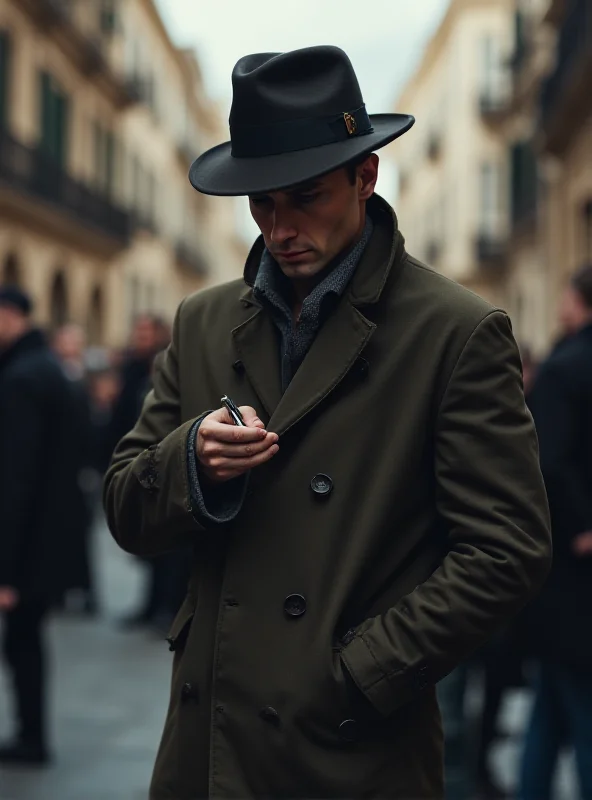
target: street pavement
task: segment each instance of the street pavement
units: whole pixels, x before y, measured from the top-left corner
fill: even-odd
[[[53,621],[49,633],[52,667],[52,742],[56,761],[51,768],[42,770],[0,770],[0,800],[146,800],[152,767],[166,711],[170,676],[171,656],[165,641],[145,632],[122,631],[117,625],[117,619],[136,608],[141,595],[143,573],[140,564],[117,548],[102,523],[95,534],[95,553],[101,596],[101,616],[91,620],[63,614]],[[520,756],[521,735],[528,713],[530,698],[526,692],[510,692],[502,709],[501,729],[508,735],[496,745],[492,755],[492,764],[501,785],[509,789],[514,783]],[[571,760],[564,758],[557,783],[556,800],[577,800]],[[10,733],[10,709],[6,680],[0,665],[0,740]],[[469,697],[469,711],[476,710],[480,694],[476,689]]]

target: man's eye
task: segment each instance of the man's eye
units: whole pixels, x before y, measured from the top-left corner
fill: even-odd
[[[313,193],[311,194],[304,194],[298,196],[298,202],[302,204],[308,204],[312,203],[319,197],[319,193]]]
[[[270,199],[269,197],[251,197],[250,200],[253,205],[258,206],[262,206],[268,203],[269,203]]]

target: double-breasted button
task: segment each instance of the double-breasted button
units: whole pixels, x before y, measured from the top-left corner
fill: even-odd
[[[324,497],[330,494],[333,489],[333,481],[328,475],[320,473],[313,477],[310,485],[312,490],[316,495]]]
[[[194,699],[198,699],[198,693],[197,688],[193,684],[189,682],[185,682],[181,689],[181,696],[183,700]]]
[[[347,719],[342,722],[339,727],[339,736],[343,741],[351,743],[358,741],[359,737],[359,726],[355,719]]]
[[[280,722],[280,718],[279,714],[275,708],[268,706],[260,710],[260,716],[264,721],[277,726]]]
[[[244,371],[244,365],[243,363],[240,359],[235,361],[232,365],[232,366],[234,370],[237,374],[242,374]]]
[[[345,646],[349,645],[353,640],[355,638],[356,634],[354,629],[349,629],[341,639],[341,643],[344,647]]]
[[[287,616],[294,618],[302,616],[306,611],[306,600],[304,596],[299,594],[291,594],[284,600],[284,611]]]

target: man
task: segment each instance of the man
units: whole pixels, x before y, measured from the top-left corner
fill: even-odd
[[[67,578],[70,514],[69,503],[76,481],[74,433],[71,428],[73,397],[68,381],[39,331],[31,325],[31,299],[17,288],[0,288],[0,612],[4,614],[3,652],[14,690],[18,727],[14,740],[0,747],[0,764],[45,764],[49,759],[46,717],[46,656],[43,641],[43,630],[53,601],[63,589]]]
[[[564,294],[561,307],[562,339],[540,368],[531,395],[530,404],[540,439],[541,466],[547,489],[551,514],[555,559],[549,580],[541,596],[527,612],[528,630],[535,655],[540,659],[533,710],[524,753],[520,796],[526,800],[539,800],[550,796],[559,753],[564,744],[574,747],[582,797],[592,797],[592,640],[590,633],[592,618],[592,264],[576,272]]]
[[[93,501],[96,495],[98,479],[92,469],[93,455],[93,442],[90,400],[87,384],[85,362],[86,336],[82,327],[73,323],[67,323],[56,330],[52,338],[52,348],[69,382],[75,401],[72,425],[75,430],[74,438],[77,445],[76,460],[77,483],[74,487],[74,493],[68,502],[70,510],[70,528],[73,535],[69,550],[71,578],[65,594],[60,604],[68,608],[71,593],[80,593],[79,606],[86,615],[94,615],[99,611],[92,559]]]
[[[537,591],[549,568],[549,522],[534,433],[521,390],[519,356],[505,315],[407,256],[393,211],[374,192],[379,164],[374,151],[408,130],[414,119],[402,114],[367,116],[352,65],[343,51],[325,45],[283,54],[257,54],[240,59],[233,72],[232,142],[204,153],[191,167],[190,178],[200,192],[250,196],[251,213],[263,233],[249,255],[244,278],[186,299],[178,310],[172,339],[136,428],[119,445],[106,478],[105,497],[110,527],[120,546],[134,553],[154,553],[190,544],[194,563],[188,593],[169,635],[175,653],[171,702],[152,782],[151,798],[335,797],[439,798],[442,793],[442,738],[434,685]],[[226,393],[240,404],[245,427],[234,426],[220,399]]]

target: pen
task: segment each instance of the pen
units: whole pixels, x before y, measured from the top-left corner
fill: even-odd
[[[245,426],[242,416],[238,408],[234,402],[225,394],[221,399],[222,404],[226,407],[235,425],[240,426]]]

